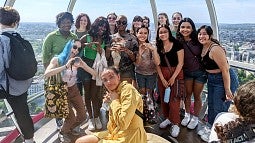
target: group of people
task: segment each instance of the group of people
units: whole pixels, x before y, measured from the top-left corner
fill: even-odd
[[[201,94],[206,82],[208,87],[208,121],[212,129],[210,141],[227,140],[223,124],[213,124],[217,114],[228,111],[230,104],[233,100],[239,115],[233,115],[239,122],[253,124],[254,111],[253,104],[255,99],[252,87],[248,92],[243,86],[234,98],[234,94],[238,86],[238,81],[234,70],[229,66],[224,49],[217,40],[213,38],[213,31],[210,26],[204,25],[197,30],[193,21],[187,17],[183,18],[181,13],[175,12],[172,16],[172,24],[170,24],[166,13],[159,13],[155,45],[150,42],[151,33],[149,27],[150,21],[148,17],[134,16],[131,29],[127,30],[128,21],[125,15],[108,14],[107,17],[100,16],[92,23],[87,14],[80,13],[75,20],[70,12],[61,12],[56,17],[57,29],[46,36],[43,45],[43,64],[45,68],[45,77],[47,78],[61,72],[62,80],[67,83],[68,91],[69,115],[64,119],[55,119],[60,131],[59,137],[62,142],[71,142],[70,135],[80,134],[73,129],[88,118],[88,130],[102,130],[102,124],[100,118],[100,110],[103,100],[110,103],[107,131],[98,132],[77,139],[75,143],[98,142],[146,142],[147,138],[143,125],[143,120],[136,112],[143,112],[142,95],[151,94],[157,86],[160,97],[160,107],[165,120],[159,124],[160,129],[172,125],[170,133],[172,137],[178,137],[180,130],[180,125],[185,126],[190,129],[194,129],[198,123],[198,118],[202,105]],[[33,142],[33,125],[26,102],[28,86],[21,89],[10,89],[11,98],[7,99],[11,105],[26,142]],[[1,31],[15,32],[20,20],[18,12],[10,7],[2,7],[0,11],[0,17]],[[5,87],[5,68],[0,64],[1,89]],[[9,39],[1,35],[1,45],[5,49],[9,49]],[[182,100],[185,105],[185,117],[181,120],[179,111]],[[194,115],[191,114],[191,95],[194,95]],[[1,51],[0,61],[8,61],[6,53]],[[169,99],[165,101],[165,90],[170,87]],[[10,87],[16,87],[17,82],[10,80]],[[208,142],[209,134],[205,134],[200,136]],[[27,80],[20,84],[27,85],[32,81]],[[72,24],[75,24],[75,30],[71,32]],[[254,82],[246,84],[254,87]],[[22,103],[22,108],[15,103]],[[246,103],[247,107],[243,108]]]

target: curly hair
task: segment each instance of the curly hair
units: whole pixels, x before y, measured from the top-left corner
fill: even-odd
[[[80,22],[81,18],[85,16],[87,19],[86,31],[87,30],[89,30],[91,26],[91,22],[89,16],[88,15],[84,13],[80,13],[77,17],[75,21],[75,26],[78,30],[80,27]]]
[[[100,27],[104,26],[106,30],[103,33],[102,38],[104,42],[109,43],[110,39],[111,39],[110,35],[110,31],[109,24],[107,18],[101,16],[99,17],[95,20],[91,26],[91,28],[88,33],[89,33],[89,35],[93,37],[97,37],[100,36],[99,34],[98,36],[99,28]]]
[[[74,21],[74,19],[72,14],[68,12],[63,12],[59,13],[56,17],[56,23],[59,28],[61,22],[65,19],[67,19],[71,21],[73,25]]]
[[[17,10],[16,11],[13,7],[7,6],[3,7],[0,7],[0,23],[4,25],[11,26],[13,23],[21,21],[20,20],[20,16]]]
[[[220,124],[215,124],[215,130],[219,139],[223,142],[229,139],[231,139],[237,137],[241,135],[246,131],[250,130],[252,124],[255,124],[255,98],[255,80],[252,81],[247,83],[239,87],[239,88],[234,99],[234,105],[238,114],[240,115],[240,118],[238,118],[234,121],[231,121],[224,125],[224,126]]]

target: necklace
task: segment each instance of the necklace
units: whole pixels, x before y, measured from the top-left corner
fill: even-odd
[[[211,42],[209,45],[210,46],[203,46],[202,53],[201,52],[201,57],[204,57],[206,55],[210,48],[212,44]]]
[[[165,53],[171,51],[173,44],[174,43],[168,43],[170,44],[165,44],[164,47],[164,51]]]

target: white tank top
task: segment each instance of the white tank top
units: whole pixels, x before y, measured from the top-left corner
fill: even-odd
[[[75,84],[76,84],[77,79],[76,74],[77,76],[77,68],[73,68],[71,72],[71,69],[70,68],[66,70],[65,70],[63,75],[62,76],[62,80],[65,82],[67,82],[67,86],[70,87],[74,85]]]

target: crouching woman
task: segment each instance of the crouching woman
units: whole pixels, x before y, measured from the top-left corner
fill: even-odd
[[[111,100],[110,108],[109,113],[109,121],[107,125],[107,130],[101,132],[95,133],[92,135],[87,135],[76,140],[76,143],[100,143],[104,142],[111,143],[145,143],[147,139],[146,133],[144,129],[143,122],[142,118],[135,113],[136,109],[143,113],[143,104],[141,96],[137,90],[130,84],[125,81],[121,82],[120,79],[120,75],[118,71],[114,67],[110,67],[103,70],[101,77],[103,82],[105,86],[108,91],[105,98],[107,98]]]

